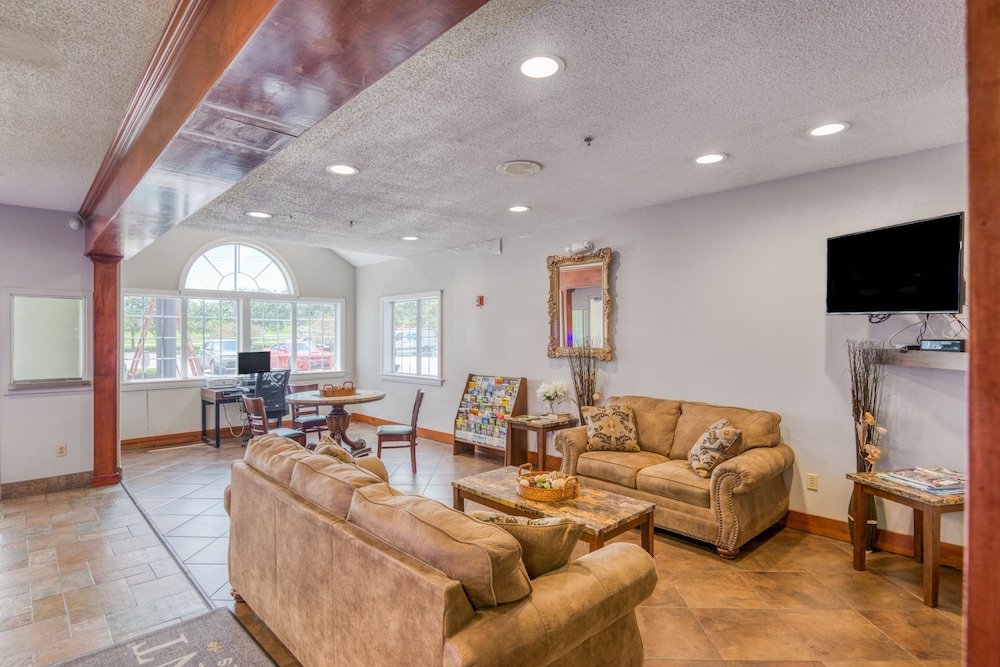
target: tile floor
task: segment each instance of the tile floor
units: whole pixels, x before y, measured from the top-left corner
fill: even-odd
[[[226,570],[228,523],[221,501],[231,459],[243,456],[238,440],[229,438],[219,450],[203,445],[128,451],[123,456],[125,485],[170,546],[161,543],[125,489],[114,487],[62,492],[0,503],[0,667],[41,667],[206,611],[209,605],[229,606],[281,666],[298,664],[245,605],[231,601]],[[737,561],[722,561],[710,547],[657,531],[655,547],[659,583],[653,595],[637,611],[649,667],[761,667],[766,664],[805,667],[956,667],[961,664],[961,571],[942,568],[940,606],[934,610],[921,605],[921,568],[910,559],[880,552],[870,555],[866,573],[852,570],[849,544],[788,529],[771,531],[744,548]],[[407,450],[386,451],[384,457],[394,487],[451,503],[451,480],[498,466],[496,459],[471,455],[453,457],[449,446],[422,439],[418,452],[418,474],[411,474]],[[351,431],[374,441],[373,428],[357,423]],[[638,542],[638,532],[618,538]],[[179,567],[170,550],[184,563]]]

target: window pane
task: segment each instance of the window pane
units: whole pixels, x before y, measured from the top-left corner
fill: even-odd
[[[301,351],[303,343],[309,360],[309,370],[340,370],[340,351],[337,344],[337,333],[339,329],[339,304],[325,303],[298,303],[296,311],[296,324]],[[303,371],[300,358],[299,367]]]
[[[243,244],[224,244],[208,250],[192,264],[185,281],[185,288],[218,291],[231,291],[262,292],[280,294],[290,294],[288,282],[282,270],[273,260],[260,250]]]
[[[123,300],[123,317],[124,381],[133,381],[149,379],[185,378],[184,364],[188,364],[188,375],[200,373],[200,366],[191,359],[188,350],[182,344],[181,317],[181,298],[126,295]]]
[[[417,356],[419,360],[421,375],[437,376],[439,372],[438,365],[438,354],[439,342],[438,338],[439,326],[439,299],[420,299],[420,320],[417,344]]]
[[[250,300],[251,351],[271,350],[271,369],[290,369],[294,357],[292,329],[292,314],[293,304],[289,302]]]
[[[208,374],[219,375],[235,375],[238,344],[238,333],[237,300],[230,299],[188,298],[187,303],[187,318],[189,337],[197,354],[194,358],[191,376]]]
[[[440,371],[439,353],[440,345],[440,296],[428,297],[421,296],[417,298],[401,297],[397,299],[390,298],[386,299],[386,320],[391,326],[385,334],[388,338],[386,346],[388,357],[384,365],[384,372],[418,376],[439,377]]]
[[[18,295],[11,298],[11,382],[15,384],[29,382],[71,380],[83,380],[84,370],[85,302],[82,298],[44,297]]]

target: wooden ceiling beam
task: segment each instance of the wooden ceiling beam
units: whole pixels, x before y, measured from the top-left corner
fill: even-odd
[[[409,0],[405,3],[380,3],[367,0],[180,0],[127,110],[126,115],[79,212],[87,224],[87,255],[130,257],[240,180],[307,130],[481,6],[488,0]]]

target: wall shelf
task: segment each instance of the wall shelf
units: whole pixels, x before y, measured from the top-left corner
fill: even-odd
[[[882,351],[881,360],[882,364],[922,368],[931,368],[962,371],[968,371],[969,365],[969,352],[961,352],[916,350],[909,350],[905,352],[890,349]]]

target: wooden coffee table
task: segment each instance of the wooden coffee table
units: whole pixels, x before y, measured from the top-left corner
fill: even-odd
[[[566,517],[586,524],[580,539],[587,543],[591,551],[601,547],[610,539],[636,527],[640,528],[642,547],[652,556],[654,527],[653,518],[654,504],[610,492],[581,485],[577,496],[569,500],[546,502],[531,500],[518,495],[516,489],[518,468],[510,466],[452,481],[454,508],[465,512],[465,499],[505,513],[530,517]]]

